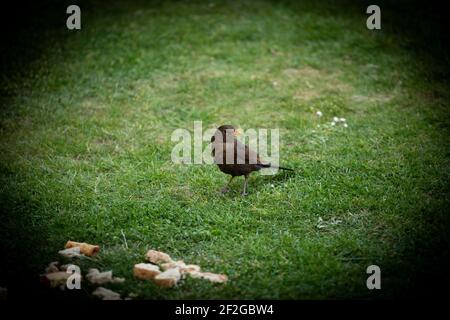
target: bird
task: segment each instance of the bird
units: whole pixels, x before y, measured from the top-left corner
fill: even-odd
[[[244,176],[244,181],[242,195],[244,196],[248,194],[247,189],[249,176],[251,172],[258,171],[264,168],[276,168],[284,170],[293,171],[293,169],[271,165],[270,163],[263,163],[257,153],[246,145],[237,140],[236,138],[239,134],[233,125],[220,125],[211,138],[212,150],[212,155],[214,158],[214,162],[223,173],[231,175],[231,177],[227,184],[221,190],[222,194],[229,191],[229,186],[235,177],[240,176]],[[227,155],[227,151],[232,152],[233,156]]]

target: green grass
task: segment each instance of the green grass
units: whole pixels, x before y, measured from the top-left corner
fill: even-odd
[[[382,31],[368,31],[365,26],[364,4],[348,9],[336,2],[301,4],[241,1],[230,4],[211,2],[120,3],[104,6],[85,3],[81,32],[65,31],[63,22],[41,33],[39,54],[20,52],[27,63],[13,68],[2,80],[2,107],[0,149],[1,256],[0,285],[14,290],[18,283],[36,289],[39,275],[50,261],[60,259],[57,254],[68,239],[98,244],[103,248],[96,259],[77,261],[84,271],[93,265],[127,279],[124,284],[107,286],[126,296],[132,292],[143,299],[202,299],[381,298],[427,295],[429,286],[448,269],[448,158],[449,152],[448,83],[435,75],[441,68],[425,53],[411,46],[410,36],[392,27],[395,20],[383,20]],[[281,165],[297,168],[296,173],[273,176],[251,175],[248,197],[239,196],[242,180],[233,182],[232,193],[222,196],[218,192],[228,179],[213,165],[179,165],[171,163],[171,133],[178,128],[192,129],[194,121],[202,120],[205,129],[228,123],[246,128],[281,128]],[[231,280],[225,286],[189,279],[175,289],[161,289],[150,283],[133,279],[132,265],[143,261],[145,252],[150,248],[163,250],[178,259],[201,265],[205,270],[227,274]],[[382,269],[382,290],[369,291],[366,287],[366,268],[373,263]],[[350,127],[329,127],[332,116],[345,117]],[[318,228],[319,217],[327,223],[325,228]],[[314,113],[319,110],[325,115],[320,119]],[[335,218],[340,224],[328,224]]]

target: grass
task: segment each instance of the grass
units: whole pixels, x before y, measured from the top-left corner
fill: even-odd
[[[348,8],[337,2],[274,3],[266,1],[210,2],[119,3],[104,5],[82,2],[82,31],[72,32],[64,29],[64,17],[39,32],[39,44],[25,51],[20,47],[2,77],[0,158],[1,252],[0,286],[8,287],[14,296],[40,291],[38,276],[49,262],[59,259],[57,253],[68,239],[98,244],[103,248],[97,259],[76,261],[84,269],[95,266],[126,278],[126,283],[108,286],[126,296],[131,293],[142,299],[265,299],[392,298],[436,294],[436,280],[448,282],[448,207],[449,103],[448,76],[429,54],[415,46],[415,38],[394,26],[401,13],[386,9],[381,31],[368,31],[365,26],[365,7],[362,3]],[[228,178],[212,165],[179,165],[171,163],[171,133],[178,128],[192,129],[194,121],[203,120],[204,130],[228,123],[245,128],[281,128],[281,165],[297,168],[295,174],[281,174],[272,177],[252,175],[248,197],[239,196],[242,181],[234,182],[230,195],[217,194]],[[164,289],[133,279],[132,268],[150,248],[158,249],[210,271],[227,274],[231,280],[225,286],[189,279],[175,289]],[[366,290],[366,267],[374,263],[382,268],[382,290]],[[329,126],[332,116],[346,117],[349,128]],[[30,35],[15,41],[38,41]],[[315,114],[319,109],[325,115],[319,119]],[[325,228],[319,228],[319,218],[325,222]],[[83,295],[92,290],[84,284]]]

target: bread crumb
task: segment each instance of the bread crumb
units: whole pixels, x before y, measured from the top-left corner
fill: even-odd
[[[99,287],[94,291],[93,290],[92,295],[99,298],[103,300],[122,300],[119,293],[117,293],[111,290],[107,289],[103,287]]]
[[[149,250],[146,255],[146,259],[150,262],[156,264],[172,262],[173,261],[169,255],[163,252],[158,251],[154,250]]]
[[[166,287],[167,288],[175,286],[177,283],[181,278],[181,274],[179,268],[174,268],[166,270],[158,275],[153,279],[155,283],[156,284],[162,287]]]
[[[144,263],[139,263],[134,266],[134,276],[139,279],[148,280],[152,279],[156,276],[160,274],[161,272],[158,266],[152,264]]]

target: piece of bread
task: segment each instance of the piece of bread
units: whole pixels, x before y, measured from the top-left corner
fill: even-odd
[[[149,250],[146,254],[146,259],[150,262],[154,264],[168,263],[173,261],[169,255],[163,252],[158,251],[154,250]]]
[[[188,264],[190,265],[185,265],[185,267],[181,269],[181,272],[184,273],[190,273],[188,274],[195,272],[200,272],[201,269],[200,266],[192,264]]]
[[[153,280],[156,284],[162,287],[166,287],[167,288],[172,287],[177,284],[177,283],[181,278],[181,274],[179,268],[173,268],[165,271],[156,276]]]
[[[111,290],[107,289],[103,287],[99,287],[94,291],[93,290],[92,295],[99,298],[103,300],[122,300],[119,293],[117,293]]]
[[[175,261],[161,264],[161,269],[165,271],[169,269],[178,268],[179,268],[181,273],[185,273],[198,272],[200,271],[200,266],[192,264],[186,265],[183,260],[177,260],[179,261]]]
[[[159,275],[161,272],[158,266],[152,264],[144,263],[139,263],[134,266],[134,276],[139,279],[149,280],[155,278],[155,276]]]
[[[209,272],[192,272],[188,274],[193,278],[199,278],[207,280],[211,282],[220,283],[224,283],[228,281],[228,277],[225,275],[221,274],[217,274]]]
[[[91,283],[101,285],[107,283],[121,283],[125,281],[125,279],[123,278],[113,277],[112,275],[112,271],[109,271],[101,272],[97,269],[93,268],[91,268],[86,275],[87,280]]]
[[[58,253],[64,257],[70,259],[72,258],[81,256],[80,249],[79,247],[72,247],[74,248],[63,249],[65,250],[60,250]]]
[[[165,271],[169,269],[178,268],[181,270],[186,267],[186,265],[183,260],[177,260],[179,261],[174,261],[161,264],[161,269]]]
[[[55,262],[51,262],[49,265],[45,270],[46,274],[47,273],[59,272],[60,271],[59,266],[59,262],[57,261],[53,261]]]
[[[41,282],[47,286],[53,288],[55,288],[59,286],[65,286],[69,277],[71,276],[71,274],[63,271],[59,271],[57,272],[52,272],[41,276]]]
[[[87,256],[92,256],[96,254],[100,251],[100,246],[96,245],[86,244],[88,243],[81,243],[69,240],[66,244],[65,247],[66,249],[70,248],[79,247],[80,249],[81,254],[83,254]]]

